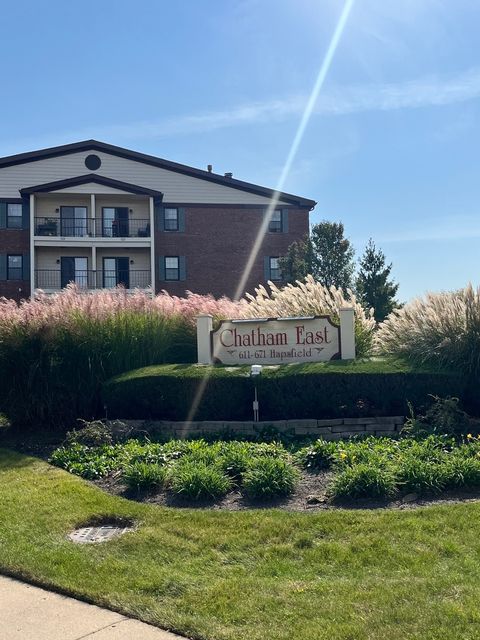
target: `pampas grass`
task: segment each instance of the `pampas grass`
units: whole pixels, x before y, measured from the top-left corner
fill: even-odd
[[[372,343],[373,332],[376,325],[373,315],[373,308],[368,314],[357,301],[351,290],[347,290],[347,297],[342,290],[333,286],[327,287],[316,281],[310,274],[304,281],[298,281],[294,284],[289,284],[280,290],[272,281],[268,283],[270,291],[261,285],[255,289],[255,295],[246,294],[248,305],[241,310],[244,317],[292,317],[318,315],[330,315],[334,321],[339,321],[339,310],[346,306],[353,306],[355,314],[356,355],[362,357],[369,355]]]
[[[357,350],[358,355],[367,355],[375,323],[372,315],[367,315],[349,290],[347,299],[340,289],[323,287],[309,275],[305,281],[280,289],[270,282],[268,292],[263,286],[257,287],[255,296],[247,295],[246,301],[234,302],[227,298],[216,299],[188,292],[184,299],[165,293],[152,297],[140,291],[128,292],[122,288],[86,293],[71,285],[55,295],[40,294],[33,300],[17,304],[11,300],[0,299],[0,368],[4,382],[0,386],[0,409],[17,425],[41,425],[74,427],[77,418],[105,417],[104,409],[99,404],[99,391],[104,381],[119,373],[154,364],[196,362],[196,317],[200,314],[210,313],[215,319],[294,316],[328,314],[338,321],[339,308],[350,303],[355,307]]]
[[[480,288],[474,289],[470,284],[463,289],[451,292],[429,293],[424,297],[417,298],[400,309],[394,311],[380,326],[376,335],[375,349],[378,354],[406,358],[419,364],[432,364],[440,368],[456,370],[477,377],[480,373]]]
[[[180,298],[164,292],[153,298],[142,292],[127,293],[123,288],[99,291],[94,294],[81,292],[73,284],[55,295],[41,295],[31,301],[25,301],[19,305],[10,300],[0,299],[0,364],[3,381],[0,390],[1,408],[14,423],[24,425],[72,426],[77,418],[91,418],[95,415],[103,415],[103,408],[98,406],[99,388],[104,381],[115,374],[151,364],[196,362],[196,341],[195,318],[200,313],[211,313],[215,318],[238,317],[245,303],[235,303],[226,298],[216,300],[211,296],[204,296],[188,293],[186,298]]]

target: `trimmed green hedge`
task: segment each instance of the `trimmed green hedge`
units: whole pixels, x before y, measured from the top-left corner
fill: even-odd
[[[428,403],[430,394],[442,396],[452,395],[462,398],[465,388],[464,378],[454,373],[415,369],[407,363],[381,360],[359,361],[351,362],[334,362],[264,368],[257,381],[261,420],[351,417],[394,415],[407,415],[409,401],[416,408]],[[193,420],[252,420],[253,383],[249,375],[250,367],[207,367],[199,365],[164,365],[143,368],[120,375],[108,381],[103,387],[103,402],[110,418],[150,419],[180,421],[187,418],[197,395],[204,386]]]

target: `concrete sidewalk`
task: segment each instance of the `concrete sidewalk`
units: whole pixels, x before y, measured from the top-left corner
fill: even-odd
[[[180,636],[165,631],[114,612],[45,590],[4,576],[0,576],[0,636],[2,640],[141,640],[183,640]]]

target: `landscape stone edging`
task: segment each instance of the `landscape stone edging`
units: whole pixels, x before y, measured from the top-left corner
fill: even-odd
[[[224,432],[236,433],[240,435],[255,435],[264,429],[273,428],[282,433],[291,433],[304,436],[308,435],[321,437],[326,440],[333,440],[356,436],[363,433],[377,436],[390,435],[401,432],[405,420],[404,416],[389,416],[385,417],[343,418],[333,419],[308,419],[252,422],[254,421],[202,421],[182,422],[149,420],[121,420],[121,422],[136,430],[153,431],[160,431],[168,435],[181,438],[189,435],[212,434]]]

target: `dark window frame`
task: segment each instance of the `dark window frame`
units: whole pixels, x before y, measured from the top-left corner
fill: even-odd
[[[279,260],[279,256],[270,256],[269,259],[269,264],[270,280],[273,282],[277,282],[282,280],[282,278],[281,271],[279,266],[275,267],[272,268],[272,260]],[[276,277],[273,276],[274,272],[276,276]]]
[[[23,254],[7,254],[7,281],[16,281],[23,280]],[[20,267],[10,267],[10,258],[20,258]],[[19,277],[11,277],[11,271],[13,270],[19,273]]]
[[[164,265],[165,277],[165,281],[180,281],[180,256],[164,256]],[[177,267],[175,268],[167,267],[167,259],[176,259],[177,263]],[[169,277],[168,273],[173,271],[176,271],[176,277]]]
[[[60,237],[77,237],[81,238],[89,236],[89,207],[86,205],[59,205],[60,212],[60,216],[59,220],[60,224]],[[75,209],[85,209],[85,218],[75,218]],[[74,214],[67,216],[65,210],[72,209]],[[78,224],[79,221],[86,224]]]
[[[122,284],[126,289],[130,289],[130,258],[127,256],[104,256],[102,259],[102,288],[112,288]],[[105,260],[115,260],[115,269],[113,270],[105,268]],[[108,278],[112,278],[115,277],[115,285],[107,287],[106,282]],[[119,265],[120,261],[126,261],[126,267],[120,268]],[[107,275],[105,273],[113,271],[114,273]]]
[[[18,203],[10,203],[6,202],[6,228],[19,230],[23,229],[23,217],[22,204]],[[20,215],[16,215],[14,216],[9,213],[11,207],[17,207],[20,211]],[[14,219],[19,221],[19,226],[10,224],[10,219]]]
[[[88,288],[90,269],[89,271],[90,260],[89,256],[60,256],[60,279],[61,289],[65,288],[68,283],[72,282],[81,287]],[[73,260],[73,279],[67,280],[68,275],[66,275],[67,270],[65,266],[67,263],[63,261]],[[86,260],[86,269],[77,269],[75,261],[76,259]]]
[[[112,206],[106,205],[102,207],[102,237],[130,237],[130,227],[129,206]],[[114,209],[114,216],[110,230],[113,235],[106,235],[105,214],[106,209]],[[127,214],[126,218],[120,219],[119,214],[119,210],[126,210]]]
[[[271,233],[282,233],[284,229],[283,215],[283,211],[280,209],[275,209],[269,222],[268,231]],[[274,220],[272,216],[279,212],[280,218],[279,220]]]
[[[179,211],[178,207],[165,207],[164,209],[163,224],[164,228],[163,230],[168,232],[171,231],[179,231]],[[176,215],[175,219],[171,218],[167,218],[166,215],[167,210],[175,211]],[[175,226],[167,226],[167,222],[170,223],[174,222]]]

